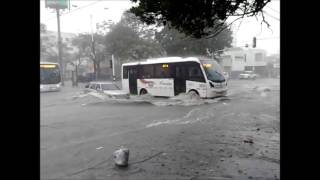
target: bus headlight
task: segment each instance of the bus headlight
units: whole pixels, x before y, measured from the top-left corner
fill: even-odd
[[[60,88],[60,84],[57,84],[56,87],[59,88]]]

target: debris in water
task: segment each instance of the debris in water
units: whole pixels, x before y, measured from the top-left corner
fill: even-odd
[[[225,152],[223,151],[225,150],[221,149],[217,152]]]
[[[253,140],[252,139],[248,139],[243,141],[245,142],[243,143],[248,143],[253,144]]]
[[[129,149],[122,147],[121,148],[113,153],[114,159],[115,164],[118,166],[119,166],[123,167],[128,166],[129,154]]]
[[[251,153],[246,154],[249,156],[253,156],[255,154]]]
[[[99,148],[95,148],[98,150],[105,148],[103,147],[97,147]]]
[[[272,90],[270,88],[266,88],[262,91],[266,92],[270,92]]]

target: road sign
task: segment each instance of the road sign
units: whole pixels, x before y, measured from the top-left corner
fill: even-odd
[[[61,9],[67,9],[69,4],[69,0],[45,0],[45,6],[46,8]]]

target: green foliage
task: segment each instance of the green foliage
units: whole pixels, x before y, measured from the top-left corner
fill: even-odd
[[[115,57],[125,60],[134,60],[143,59],[151,57],[159,56],[163,53],[159,44],[152,38],[153,34],[151,30],[147,32],[148,27],[131,14],[126,12],[120,22],[113,26],[110,31],[105,38],[105,43],[106,49],[110,54],[114,54]]]
[[[211,52],[217,51],[222,49],[226,47],[230,47],[232,42],[232,31],[226,29],[217,36],[213,38],[207,39],[203,38],[199,39],[187,36],[174,29],[170,29],[167,25],[165,28],[156,35],[156,39],[160,42],[161,46],[165,49],[168,55],[173,56],[177,56],[200,55],[208,55],[207,48]]]
[[[200,38],[209,35],[214,36],[220,32],[223,28],[222,26],[227,19],[232,16],[241,18],[256,15],[260,12],[261,14],[265,5],[271,1],[269,0],[186,0],[182,1],[174,0],[139,0],[138,6],[133,7],[129,10],[140,18],[144,22],[148,24],[168,25],[189,36],[190,35],[196,38]],[[133,2],[137,2],[137,0],[130,0]]]

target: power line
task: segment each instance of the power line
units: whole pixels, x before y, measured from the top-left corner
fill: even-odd
[[[279,39],[281,37],[267,37],[265,38],[257,38],[257,40],[261,40],[274,39]]]
[[[105,1],[107,0],[98,0],[94,2],[84,6],[82,6],[76,9],[65,13],[60,15],[60,16],[64,15],[69,14],[76,11],[87,7],[100,2]],[[53,18],[50,18],[44,21],[49,21],[53,19],[56,19],[56,17],[51,17]]]
[[[276,36],[275,37],[271,37],[259,38],[255,38],[258,40],[263,40],[274,39],[278,39],[281,37]],[[245,41],[237,41],[240,42],[252,42],[252,40],[247,40]]]
[[[280,14],[280,12],[276,10],[273,9],[273,8],[266,6],[264,6],[270,9],[275,12],[276,12]]]
[[[265,11],[263,11],[264,13],[270,17],[272,17],[272,18],[277,20],[280,21],[280,19],[275,17],[271,15]]]

